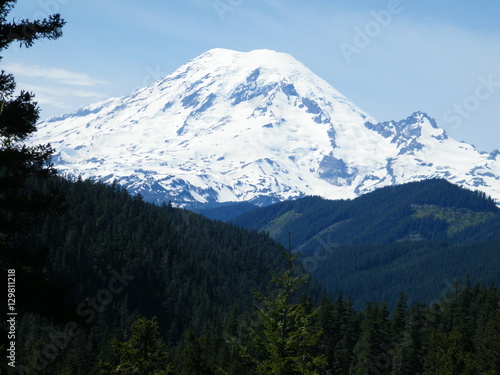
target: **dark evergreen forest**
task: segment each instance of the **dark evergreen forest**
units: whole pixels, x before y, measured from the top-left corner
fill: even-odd
[[[254,209],[234,218],[231,222],[248,229],[268,232],[274,239],[283,244],[287,243],[289,231],[294,234],[296,249],[306,253],[313,251],[319,236],[326,241],[334,241],[337,245],[356,244],[384,244],[405,241],[428,240],[445,240],[455,243],[471,242],[495,239],[500,235],[500,210],[492,199],[482,192],[469,190],[440,179],[427,180],[382,188],[352,200],[328,200],[318,197],[307,197]]]
[[[45,281],[31,280],[30,275],[39,273],[17,264],[19,318],[17,352],[20,373],[77,374],[141,373],[204,374],[291,374],[298,373],[321,374],[496,374],[500,341],[499,291],[495,286],[456,282],[444,294],[439,283],[434,291],[435,300],[409,304],[406,296],[395,289],[398,301],[394,309],[374,299],[357,309],[349,295],[331,297],[303,271],[299,257],[291,255],[266,235],[243,230],[233,225],[209,220],[200,215],[166,205],[158,207],[131,196],[120,188],[99,183],[53,178],[38,185],[38,192],[57,192],[65,198],[60,212],[40,214],[26,238],[30,248],[35,249]],[[136,349],[145,344],[151,355],[144,359]],[[364,281],[371,290],[387,287]],[[4,330],[0,335],[5,349],[7,335]],[[283,316],[289,317],[283,330]],[[279,341],[284,331],[288,339]],[[5,373],[16,373],[4,366]]]
[[[54,149],[49,145],[27,145],[26,140],[35,132],[40,110],[31,92],[17,92],[13,75],[0,71],[0,265],[4,289],[0,296],[5,315],[0,324],[0,374],[101,374],[177,374],[181,375],[244,374],[398,374],[487,375],[500,374],[500,295],[497,273],[490,270],[498,264],[498,210],[491,200],[478,193],[462,193],[458,187],[439,188],[436,181],[392,188],[397,192],[406,189],[412,199],[398,200],[384,189],[354,202],[336,202],[333,207],[314,197],[270,207],[272,216],[258,214],[253,221],[261,226],[249,230],[168,205],[158,207],[128,193],[119,186],[59,177],[50,162]],[[0,53],[14,42],[29,48],[39,39],[58,39],[66,22],[57,14],[42,20],[11,20],[7,18],[17,1],[0,1]],[[323,257],[304,245],[326,229],[335,231],[340,224],[343,235],[342,245],[351,246],[340,263],[341,256]],[[484,270],[493,283],[478,283],[473,279],[449,282],[445,293],[436,284],[436,266],[461,271],[464,263],[466,271]],[[412,270],[428,271],[423,281],[411,280],[418,288],[425,286],[433,301],[408,300],[400,273]],[[309,257],[330,267],[342,267],[329,275],[314,274],[304,261]],[[331,293],[331,287],[346,278],[358,297]],[[305,252],[292,252],[282,238],[290,234]],[[388,307],[384,297],[397,295],[397,302]],[[297,210],[296,204],[319,209],[315,212]],[[413,241],[422,237],[427,240],[416,246]],[[280,235],[281,246],[271,238]],[[460,268],[452,264],[460,259]]]
[[[404,291],[410,303],[433,301],[437,289],[447,288],[456,280],[463,280],[468,277],[477,282],[498,283],[500,263],[500,212],[493,200],[481,192],[467,190],[443,180],[426,180],[397,186],[386,187],[352,200],[326,200],[319,197],[307,197],[249,211],[230,221],[240,226],[266,233],[283,245],[288,242],[288,234],[292,233],[294,250],[302,254],[300,260],[305,270],[309,272],[333,294],[341,292],[353,298],[355,308],[362,308],[366,302],[374,299],[386,302],[392,308],[396,305],[398,292]]]

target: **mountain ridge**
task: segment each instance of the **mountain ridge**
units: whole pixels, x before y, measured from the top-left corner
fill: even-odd
[[[379,123],[290,55],[269,50],[258,50],[245,53],[222,49],[213,49],[190,61],[163,79],[121,98],[113,98],[86,107],[71,114],[40,121],[34,142],[50,142],[56,150],[53,163],[61,172],[109,182],[113,181],[150,201],[157,203],[171,201],[176,205],[190,208],[227,202],[248,202],[261,206],[309,195],[319,195],[330,199],[355,197],[384,186],[437,177],[470,187],[477,188],[496,198],[500,199],[500,164],[496,153],[479,153],[473,146],[453,140],[424,112],[416,112],[405,120]]]
[[[232,223],[247,229],[268,232],[271,237],[286,246],[289,232],[294,236],[294,250],[302,252],[306,255],[314,252],[318,244],[333,243],[337,246],[356,244],[383,244],[410,241],[431,240],[456,242],[457,243],[496,239],[500,222],[500,210],[491,198],[478,191],[472,191],[439,179],[433,179],[382,188],[351,200],[328,200],[318,197],[307,197],[292,201],[281,202],[270,206],[250,210],[231,220]]]

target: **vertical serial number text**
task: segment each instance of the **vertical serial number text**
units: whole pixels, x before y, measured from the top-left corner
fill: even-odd
[[[8,365],[15,368],[16,356],[16,314],[17,316],[16,307],[16,280],[15,269],[8,269],[7,302],[7,322],[9,327],[7,337],[9,341],[8,344],[7,354],[8,361],[9,359]]]

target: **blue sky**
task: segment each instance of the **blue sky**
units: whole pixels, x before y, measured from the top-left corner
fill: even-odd
[[[500,147],[500,122],[498,114],[500,99],[500,2],[492,0],[465,1],[457,0],[374,0],[370,1],[266,0],[20,0],[11,16],[17,18],[40,18],[57,11],[68,21],[62,38],[56,41],[39,41],[30,50],[13,46],[4,53],[1,68],[15,74],[19,87],[35,92],[42,109],[42,118],[75,110],[85,105],[114,96],[121,96],[163,77],[191,59],[212,48],[220,47],[243,51],[265,48],[291,54],[355,103],[380,121],[400,120],[419,110],[429,113],[451,137],[474,144],[479,150],[488,152]]]

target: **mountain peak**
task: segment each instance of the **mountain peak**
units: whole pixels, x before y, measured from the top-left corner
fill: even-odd
[[[438,129],[437,123],[435,119],[431,117],[426,113],[421,111],[417,111],[407,118],[407,122],[410,122],[410,119],[413,119],[423,124],[426,120],[433,128]]]
[[[121,184],[133,193],[140,193],[148,200],[158,202],[171,200],[178,205],[247,201],[260,205],[307,195],[317,195],[329,198],[352,198],[382,186],[434,177],[446,178],[451,181],[484,189],[489,195],[499,196],[497,178],[500,174],[493,162],[473,149],[449,138],[425,112],[416,112],[405,120],[379,123],[290,55],[270,50],[243,52],[217,48],[208,51],[187,63],[161,80],[121,98],[114,98],[94,104],[73,113],[38,123],[38,135],[32,142],[52,144],[56,150],[54,165],[62,172]]]
[[[219,76],[223,74],[227,83],[235,80],[240,81],[244,78],[255,79],[265,79],[269,82],[284,81],[307,81],[317,86],[329,87],[335,96],[341,97],[342,95],[325,82],[318,77],[304,65],[289,54],[267,49],[260,49],[247,52],[241,52],[227,49],[215,48],[204,53],[192,60],[172,74],[176,78],[186,74],[186,79],[190,76],[198,79],[202,79],[208,75],[215,76]]]
[[[205,64],[213,64],[219,67],[224,67],[231,66],[236,69],[239,69],[250,66],[250,67],[257,66],[271,68],[282,67],[289,65],[296,65],[305,68],[300,62],[290,55],[288,54],[267,49],[261,49],[244,52],[221,48],[214,48],[203,53],[186,64],[186,65],[202,63]]]
[[[303,65],[292,56],[286,53],[268,49],[258,49],[245,52],[222,48],[213,48],[198,56],[195,60],[216,59],[221,61],[221,65],[227,65],[233,60],[238,60],[244,62],[252,62],[263,65],[270,63],[277,63],[286,61],[288,62],[292,62]]]
[[[407,118],[398,122],[394,121],[383,122],[376,124],[366,121],[365,126],[369,129],[375,131],[387,139],[390,139],[391,143],[396,144],[399,150],[399,154],[413,153],[417,150],[421,150],[425,147],[422,141],[431,138],[442,141],[448,138],[446,132],[438,127],[436,121],[425,113],[420,111],[417,111]]]

